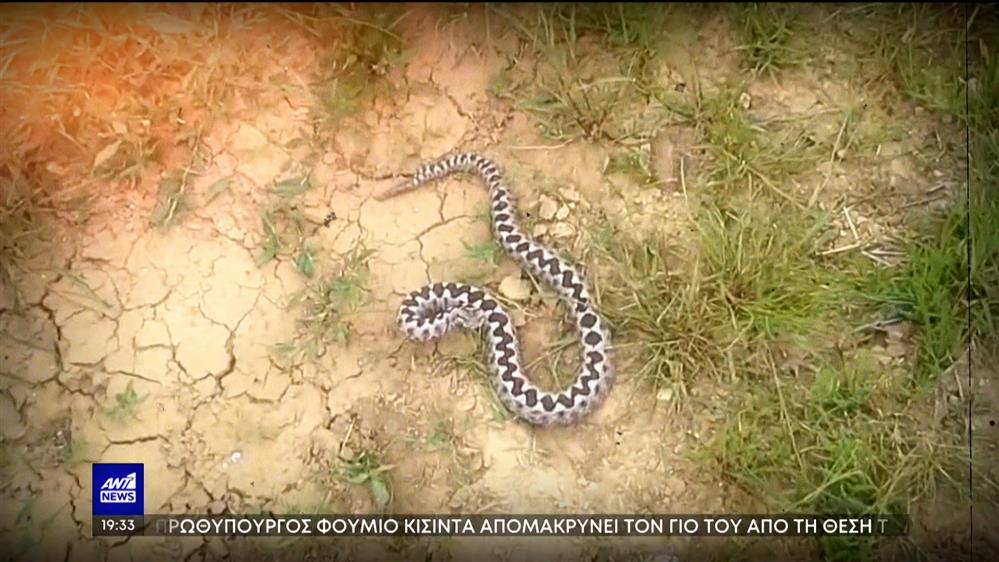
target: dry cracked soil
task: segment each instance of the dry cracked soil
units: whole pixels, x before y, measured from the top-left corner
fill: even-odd
[[[392,72],[393,95],[377,97],[347,121],[317,133],[312,82],[323,60],[315,37],[292,25],[255,22],[252,17],[211,55],[219,65],[253,61],[245,75],[226,78],[240,84],[210,128],[196,130],[196,151],[163,149],[159,162],[124,180],[78,174],[82,188],[98,192],[83,220],[57,222],[51,236],[26,252],[0,305],[4,463],[4,527],[20,529],[15,546],[24,560],[270,559],[286,549],[302,559],[420,558],[446,551],[456,559],[483,551],[515,561],[540,551],[544,559],[577,559],[633,547],[654,555],[682,551],[691,539],[621,540],[539,539],[524,545],[509,539],[366,540],[328,542],[207,538],[90,539],[92,462],[144,462],[146,513],[375,513],[387,506],[393,513],[561,512],[566,513],[725,512],[727,496],[719,481],[686,460],[684,454],[723,413],[681,416],[666,394],[652,395],[639,382],[623,376],[604,406],[579,426],[539,430],[510,419],[496,403],[482,375],[454,358],[471,358],[479,348],[474,334],[460,333],[427,345],[405,342],[394,321],[403,295],[431,281],[487,283],[514,310],[528,363],[546,353],[551,343],[570,333],[551,294],[521,278],[517,265],[491,248],[484,186],[474,178],[458,177],[380,202],[372,196],[421,163],[459,148],[479,150],[503,166],[529,230],[566,256],[586,255],[587,227],[597,216],[626,216],[636,228],[653,221],[683,233],[684,199],[677,183],[658,191],[625,185],[609,196],[603,173],[609,150],[600,144],[546,141],[526,114],[488,95],[496,75],[527,57],[513,32],[496,32],[484,43],[482,17],[440,7],[414,10],[404,24],[409,60]],[[309,297],[350,293],[352,309],[335,312],[341,341],[308,339]],[[811,82],[794,83],[779,90],[757,87],[761,111],[803,111],[820,102]],[[150,216],[164,216],[162,182],[169,169],[190,170],[196,158],[197,172],[183,178],[183,204],[166,210],[167,225],[151,225]],[[336,475],[348,459],[375,459],[387,470],[371,477],[381,484],[352,484]],[[673,177],[689,143],[665,139],[653,147],[660,176]],[[194,121],[181,100],[171,123],[139,123],[123,115],[112,130],[160,126],[179,131]],[[70,178],[93,163],[54,158],[45,170],[51,177]],[[711,54],[729,49],[707,29],[700,45]],[[118,145],[99,154],[103,165],[121,157]],[[319,285],[354,266],[336,289]],[[262,214],[276,226],[274,238],[262,226]],[[165,50],[184,42],[167,32]],[[364,267],[346,259],[363,250]],[[308,189],[285,179],[308,177]],[[552,384],[568,383],[565,367]],[[308,256],[282,250],[310,248]]]

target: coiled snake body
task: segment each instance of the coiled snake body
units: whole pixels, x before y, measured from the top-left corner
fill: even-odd
[[[540,426],[573,424],[597,408],[611,389],[614,377],[608,354],[609,340],[581,274],[573,267],[521,231],[515,219],[512,200],[497,165],[483,156],[472,153],[460,153],[427,163],[418,168],[412,178],[377,195],[376,199],[383,200],[459,172],[475,173],[485,181],[489,190],[493,233],[507,253],[531,273],[551,286],[573,313],[582,348],[582,369],[572,385],[561,392],[546,392],[531,383],[522,370],[518,340],[511,318],[500,303],[481,288],[459,283],[433,283],[411,293],[403,301],[398,313],[398,325],[410,340],[420,342],[440,337],[454,327],[477,329],[485,327],[494,386],[503,404],[520,418]]]

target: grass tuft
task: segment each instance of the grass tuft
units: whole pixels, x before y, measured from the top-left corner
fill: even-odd
[[[828,226],[829,218],[825,213],[805,213],[788,204],[756,205],[746,203],[741,206],[723,207],[709,206],[704,209],[698,222],[704,259],[731,311],[739,333],[751,340],[761,337],[772,339],[794,335],[799,338],[813,334],[828,322],[828,318],[845,299],[839,272],[816,260],[817,243]]]
[[[19,300],[14,282],[14,269],[27,260],[36,255],[44,248],[44,243],[52,238],[51,218],[59,207],[58,202],[42,188],[26,178],[9,178],[0,176],[0,282],[12,289],[15,303]]]
[[[623,229],[610,227],[610,232],[600,236],[596,255],[599,265],[599,293],[601,306],[619,348],[623,347],[635,360],[635,372],[639,380],[659,386],[677,384],[683,389],[699,376],[720,376],[724,368],[724,346],[735,336],[727,319],[727,306],[708,273],[695,264],[688,273],[692,278],[685,278],[676,271],[677,258],[665,235],[657,233],[649,236],[628,235]]]
[[[495,96],[508,97],[513,89],[510,84],[524,84],[523,94],[515,96],[516,106],[534,116],[539,133],[546,138],[563,141],[581,138],[590,141],[617,141],[651,137],[665,116],[651,108],[643,86],[655,78],[649,62],[657,49],[656,22],[664,22],[670,11],[659,4],[616,4],[596,5],[552,4],[508,12],[498,8],[489,8],[513,27],[536,54],[537,66],[531,76],[514,77],[515,71],[507,70],[498,74],[491,88]],[[593,37],[600,43],[595,45],[586,39]]]
[[[120,423],[136,418],[138,408],[149,396],[139,396],[135,391],[133,387],[133,383],[129,382],[125,390],[115,395],[115,406],[104,409],[104,414],[110,419]]]
[[[379,97],[392,93],[391,83],[385,79],[391,71],[404,65],[410,54],[400,34],[400,26],[407,14],[396,5],[358,5],[344,6],[334,5],[317,8],[308,20],[308,28],[330,47],[322,60],[323,75],[313,86],[313,94],[317,102],[315,117],[322,126],[333,127],[343,119],[352,116]]]
[[[795,7],[787,5],[764,3],[746,3],[733,5],[734,17],[737,31],[742,44],[739,49],[742,53],[747,67],[755,74],[774,73],[797,64],[801,62],[803,55],[791,46],[791,41],[794,35]]]
[[[612,153],[603,171],[605,175],[621,174],[633,180],[637,186],[647,187],[659,185],[660,180],[651,163],[651,157],[649,151],[632,148],[625,148]]]
[[[368,451],[361,451],[356,454],[340,458],[342,464],[335,472],[336,477],[347,483],[357,485],[365,485],[376,504],[380,508],[385,508],[391,503],[393,496],[393,489],[391,479],[388,473],[393,467],[389,465],[382,465],[376,455]]]
[[[328,344],[344,344],[348,342],[351,328],[351,316],[364,302],[367,296],[366,284],[368,275],[367,261],[375,253],[358,245],[345,257],[335,273],[309,283],[306,288],[292,296],[288,307],[304,309],[304,314],[299,320],[299,334],[295,340],[275,344],[271,350],[277,357],[291,363],[296,363],[304,359],[317,359],[324,355]]]

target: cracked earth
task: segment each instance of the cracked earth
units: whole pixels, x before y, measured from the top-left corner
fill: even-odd
[[[33,560],[140,560],[160,555],[189,560],[270,556],[291,541],[157,538],[91,541],[91,462],[143,462],[147,513],[376,512],[381,508],[367,488],[332,477],[341,459],[362,451],[375,452],[391,479],[390,509],[397,513],[465,512],[696,513],[727,511],[719,483],[688,464],[682,455],[723,413],[681,418],[663,396],[651,396],[639,383],[624,376],[603,407],[577,427],[538,430],[504,418],[483,381],[447,357],[473,357],[477,347],[473,334],[454,334],[427,346],[404,342],[394,320],[403,295],[431,281],[463,281],[486,285],[510,301],[528,366],[569,330],[552,295],[521,279],[517,266],[501,254],[495,263],[470,256],[469,248],[491,244],[484,187],[477,179],[456,178],[381,202],[372,197],[422,162],[459,148],[479,150],[502,164],[528,230],[569,258],[585,257],[593,225],[601,217],[618,215],[637,228],[651,224],[683,234],[683,195],[674,186],[662,191],[622,187],[609,197],[603,171],[610,149],[589,143],[553,144],[540,136],[529,117],[486,95],[496,74],[526,57],[513,33],[493,34],[489,50],[481,47],[483,21],[466,14],[442,24],[442,13],[417,9],[407,21],[405,37],[415,46],[407,63],[389,76],[393,91],[327,132],[316,134],[313,95],[307,86],[322,65],[316,39],[298,29],[250,22],[213,56],[232,64],[251,52],[262,65],[253,75],[230,77],[238,87],[224,114],[198,136],[199,168],[185,194],[187,203],[167,228],[150,226],[161,178],[171,165],[154,165],[125,182],[78,181],[98,194],[84,222],[59,221],[54,236],[32,248],[13,272],[15,290],[0,293],[0,350],[4,364],[0,410],[5,457],[4,528],[20,530],[19,552]],[[349,338],[323,346],[316,360],[277,358],[273,346],[297,338],[301,313],[292,298],[338,268],[359,246],[370,250],[362,303],[346,317]],[[457,558],[483,548],[512,560],[524,558],[526,547],[508,539],[385,541],[360,539],[339,544],[345,556],[380,558],[402,554],[421,559],[442,548]],[[303,217],[298,242],[316,249],[314,278],[304,277],[287,254],[261,264],[261,210],[282,203]],[[681,549],[688,539],[607,541],[568,539],[531,541],[532,552],[573,560],[633,544],[653,554]],[[674,178],[688,146],[662,137],[653,147],[660,176]],[[818,101],[760,90],[764,111],[799,110]],[[274,194],[276,182],[308,175],[311,188],[286,200]],[[65,178],[82,163],[53,158],[47,172]],[[321,543],[302,545],[302,558],[332,559]],[[722,60],[728,46],[708,45],[699,57]],[[536,369],[536,377],[552,387],[567,384],[565,366],[560,380]],[[162,161],[182,167],[188,156],[167,152]]]
[[[462,280],[493,284],[514,303],[527,360],[537,357],[565,328],[556,302],[541,298],[505,256],[493,264],[469,257],[468,247],[490,244],[485,188],[473,178],[455,179],[380,203],[371,196],[422,162],[461,146],[480,150],[501,162],[533,231],[565,254],[581,247],[583,224],[598,212],[634,210],[633,219],[677,213],[676,204],[637,193],[628,201],[605,198],[600,178],[607,151],[584,145],[561,147],[556,160],[524,116],[510,112],[485,96],[491,77],[509,63],[498,49],[486,54],[469,47],[477,27],[467,22],[436,30],[432,14],[416,15],[411,27],[424,37],[400,79],[404,94],[377,102],[354,123],[318,140],[312,134],[309,89],[260,90],[252,101],[236,95],[230,121],[218,122],[201,139],[201,169],[186,196],[191,203],[166,229],[149,226],[162,170],[147,171],[128,189],[103,185],[85,224],[59,226],[57,237],[32,249],[0,306],[4,370],[3,439],[19,451],[8,456],[5,517],[24,532],[17,547],[37,560],[144,559],[150,551],[186,558],[215,557],[257,544],[197,539],[90,540],[90,462],[144,462],[146,513],[286,512],[294,506],[316,513],[378,511],[368,490],[330,477],[338,459],[350,452],[373,451],[390,470],[393,512],[625,512],[655,510],[666,501],[678,513],[721,509],[710,490],[688,490],[683,465],[662,460],[683,444],[665,444],[653,418],[669,415],[647,407],[635,414],[636,388],[621,383],[606,406],[579,428],[539,431],[500,417],[486,385],[441,357],[474,355],[475,336],[462,333],[423,347],[403,342],[393,319],[404,294],[431,281]],[[314,186],[291,203],[306,219],[301,238],[316,249],[317,278],[360,244],[371,250],[364,303],[350,317],[347,343],[327,346],[317,360],[276,361],[271,347],[294,336],[299,313],[289,306],[290,296],[309,287],[290,258],[257,263],[263,239],[258,209],[274,202],[274,182],[296,172],[306,173]],[[266,28],[270,74],[304,86],[319,64],[310,39]],[[383,541],[354,541],[355,554],[389,552]],[[447,447],[431,446],[438,427],[451,427]],[[492,546],[515,556],[517,546],[499,539]],[[452,554],[490,541],[452,543]],[[228,188],[209,197],[206,187],[222,180]],[[222,59],[238,59],[236,46],[220,53]],[[63,172],[75,163],[51,164],[48,171]],[[329,210],[337,216],[326,228],[321,225]],[[513,51],[513,36],[497,38]]]

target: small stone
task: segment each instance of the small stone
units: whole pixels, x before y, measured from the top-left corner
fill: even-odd
[[[745,110],[750,109],[752,102],[752,98],[747,92],[743,92],[739,97],[739,105]]]
[[[580,201],[580,194],[576,191],[572,189],[568,189],[564,191],[563,190],[562,195],[565,200],[570,202],[575,203]]]
[[[552,235],[559,238],[563,238],[572,236],[574,232],[573,228],[567,223],[557,223],[551,226],[550,231]]]
[[[532,235],[536,238],[544,236],[548,233],[548,226],[544,224],[538,224],[534,226],[532,231]]]
[[[566,219],[570,212],[568,207],[563,205],[558,210],[555,215],[556,219],[561,221]]]
[[[658,391],[657,396],[657,400],[662,401],[669,401],[673,398],[674,390],[670,387],[664,387]]]
[[[528,281],[520,278],[519,274],[513,274],[506,277],[499,283],[499,292],[506,297],[513,300],[522,300],[527,298],[531,293],[531,286]]]
[[[555,215],[558,209],[557,203],[552,199],[546,196],[542,196],[539,206],[539,215],[544,220],[551,220]]]

